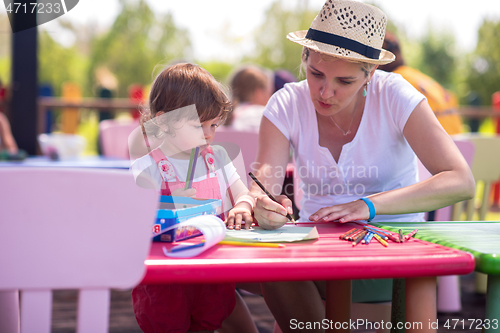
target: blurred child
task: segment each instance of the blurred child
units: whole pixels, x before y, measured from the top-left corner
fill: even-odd
[[[149,100],[149,109],[143,116],[142,120],[146,133],[162,139],[162,143],[148,154],[134,161],[132,168],[136,182],[139,186],[147,184],[146,179],[153,179],[161,190],[161,195],[186,196],[210,199],[221,199],[225,208],[228,201],[235,203],[225,219],[228,228],[240,229],[243,220],[247,228],[251,226],[252,216],[253,198],[248,195],[248,190],[239,177],[224,148],[210,145],[214,138],[216,128],[225,121],[231,105],[226,95],[217,81],[205,70],[193,64],[180,63],[166,69],[156,77],[151,89]],[[238,332],[256,332],[256,328],[243,301],[235,291],[235,283],[223,283],[219,284],[196,284],[140,285],[134,289],[132,295],[135,315],[141,329],[145,332],[169,332],[212,331],[220,328],[223,321],[233,314],[232,324],[226,327],[239,326]],[[201,147],[194,175],[192,188],[184,190],[192,148]]]
[[[230,83],[232,94],[232,100],[235,108],[231,115],[229,125],[236,130],[243,131],[259,132],[261,118],[266,105],[273,92],[273,83],[272,74],[269,70],[253,65],[246,65],[238,68],[231,78]]]

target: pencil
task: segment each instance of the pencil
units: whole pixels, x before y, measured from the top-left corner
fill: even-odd
[[[339,235],[339,239],[343,239],[347,237],[349,235],[353,233],[359,229],[356,228],[354,228],[350,230],[340,236]]]
[[[405,236],[405,240],[407,241],[412,237],[418,232],[418,229],[413,230],[411,233],[410,233]]]
[[[403,243],[404,241],[404,237],[401,229],[399,229],[399,234],[400,242]]]
[[[284,248],[285,246],[284,244],[274,243],[254,242],[250,242],[230,241],[221,241],[217,243],[220,245],[227,245],[240,246],[261,247]]]
[[[366,230],[368,230],[380,236],[382,239],[386,240],[390,239],[389,238],[386,233],[380,231],[380,230],[366,226],[363,228]]]
[[[368,245],[371,241],[373,237],[374,233],[370,231],[368,231],[368,233],[363,237],[362,244],[366,244]]]
[[[191,150],[191,154],[190,159],[187,176],[186,179],[185,190],[191,188],[193,181],[195,168],[196,168],[197,159],[199,152],[200,147],[196,147]]]
[[[360,234],[361,234],[363,230],[361,229],[359,229],[353,233],[348,235],[348,236],[344,238],[349,241],[354,240],[354,238],[355,238]]]
[[[365,230],[360,233],[362,234],[359,234],[355,239],[354,238],[352,243],[353,247],[360,243],[363,239],[364,239],[365,235],[369,232]]]
[[[381,243],[384,247],[388,247],[388,243],[384,240],[377,234],[375,233],[374,235],[375,239]]]
[[[273,195],[267,191],[267,190],[253,174],[252,172],[249,172],[249,175],[256,183],[265,193],[270,199],[279,204],[279,202],[275,199]],[[296,222],[289,212],[288,214],[287,212],[286,216],[288,219],[294,223],[295,226]]]

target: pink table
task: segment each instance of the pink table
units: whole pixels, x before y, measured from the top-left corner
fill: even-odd
[[[146,262],[147,270],[143,283],[245,282],[309,280],[328,280],[327,319],[349,322],[350,314],[349,308],[351,279],[378,278],[406,278],[406,321],[424,322],[424,330],[429,320],[436,321],[435,298],[435,277],[443,275],[457,275],[468,274],[474,270],[474,257],[469,253],[416,239],[402,244],[390,242],[387,248],[376,242],[369,245],[359,245],[353,248],[350,243],[339,239],[339,235],[358,225],[329,223],[317,225],[320,236],[319,240],[287,244],[285,248],[238,247],[223,245],[216,246],[195,258],[185,259],[171,259],[164,256],[161,247],[166,244],[153,243],[150,255]],[[328,302],[330,295],[335,295],[335,302]],[[344,295],[349,299],[339,300],[339,293]]]

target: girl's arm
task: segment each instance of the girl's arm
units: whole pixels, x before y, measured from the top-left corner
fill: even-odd
[[[229,212],[227,218],[225,222],[227,225],[228,229],[234,229],[239,230],[243,221],[245,222],[245,229],[249,229],[251,226],[253,221],[252,214],[253,208],[255,204],[255,198],[250,194],[248,189],[242,181],[239,179],[229,187],[235,203],[233,208]]]
[[[424,166],[428,169],[432,176],[426,180],[406,187],[376,194],[369,196],[375,207],[376,214],[384,215],[412,213],[430,211],[445,207],[460,201],[471,199],[475,192],[475,183],[471,171],[462,155],[452,140],[441,126],[425,99],[417,105],[408,119],[403,131],[404,136]],[[344,222],[369,218],[368,206],[360,199],[346,204],[322,208],[309,218],[313,221],[325,220],[330,221],[338,220]]]

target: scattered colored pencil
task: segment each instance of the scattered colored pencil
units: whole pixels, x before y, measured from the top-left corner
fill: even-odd
[[[191,154],[190,159],[187,176],[186,179],[185,190],[186,190],[192,187],[193,180],[194,176],[194,172],[195,170],[198,157],[200,148],[196,147],[191,150]]]
[[[369,244],[371,241],[374,235],[374,233],[369,231],[368,232],[364,238],[363,237],[362,244]]]
[[[267,247],[278,248],[282,248],[287,247],[283,244],[275,243],[254,242],[250,242],[230,241],[221,241],[217,244],[222,245],[245,246],[256,247]]]
[[[354,229],[351,229],[345,233],[340,236],[339,235],[339,239],[345,239],[345,237],[357,231],[359,229],[355,228],[352,228]]]
[[[365,230],[361,232],[353,241],[352,245],[355,246],[361,242],[364,239],[365,235],[369,232]]]
[[[374,233],[380,236],[382,239],[386,240],[390,239],[389,238],[386,233],[383,232],[377,229],[372,228],[368,227],[365,226],[364,229],[369,230]]]
[[[401,229],[399,229],[399,234],[400,242],[403,243],[404,241],[404,236]]]
[[[375,239],[383,245],[383,246],[388,247],[388,243],[377,234],[375,233],[374,235]]]
[[[360,229],[357,229],[356,231],[350,234],[346,237],[344,239],[348,241],[351,241],[352,240],[364,230]]]
[[[412,237],[418,232],[418,229],[413,230],[411,233],[410,233],[405,236],[405,240],[407,241]]]

